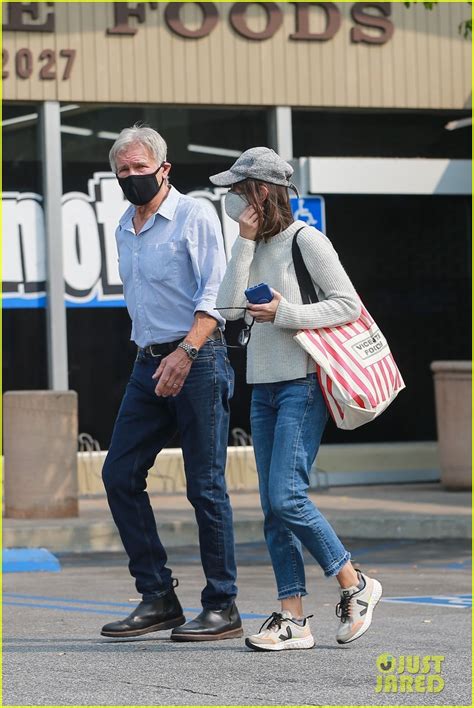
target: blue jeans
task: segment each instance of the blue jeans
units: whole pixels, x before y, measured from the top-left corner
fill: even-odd
[[[187,487],[187,496],[194,508],[198,527],[202,565],[207,582],[201,596],[202,606],[212,609],[223,609],[231,604],[237,593],[232,512],[225,482],[225,469],[229,422],[229,402],[233,394],[234,374],[229,362],[225,343],[208,340],[193,363],[181,392],[174,398],[158,397],[154,391],[157,382],[151,378],[161,360],[139,352],[116,421],[108,454],[103,469],[103,479],[111,511],[130,561],[129,569],[136,582],[136,588],[145,601],[160,597],[168,591],[172,584],[171,570],[167,566],[167,555],[158,535],[154,516],[146,489],[146,478],[156,456],[176,432],[180,432]]]
[[[308,497],[309,474],[319,448],[320,442],[327,420],[327,409],[315,374],[310,374],[305,378],[275,383],[254,385],[251,406],[251,422],[253,442],[259,479],[261,503],[264,514],[264,530],[278,589],[278,599],[307,594],[305,584],[305,575],[302,546],[303,544],[322,568],[326,576],[336,575],[351,557],[344,547],[331,526]]]

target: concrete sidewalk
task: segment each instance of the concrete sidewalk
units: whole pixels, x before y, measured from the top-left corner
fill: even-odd
[[[340,487],[311,493],[311,497],[342,538],[361,539],[405,539],[428,540],[471,539],[471,492],[447,492],[438,483],[392,485]],[[108,508],[105,496],[80,499],[80,517],[68,519],[37,519],[33,520],[3,519],[3,545],[7,548],[46,548],[53,552],[82,552],[122,550],[122,545]],[[151,499],[161,537],[166,546],[186,546],[198,544],[197,529],[193,510],[184,494],[154,494]],[[231,492],[234,520],[237,544],[263,540],[262,514],[257,492]]]

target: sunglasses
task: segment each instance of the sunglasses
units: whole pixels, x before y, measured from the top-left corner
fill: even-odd
[[[248,345],[250,340],[252,328],[255,322],[255,318],[252,318],[252,322],[250,324],[246,324],[240,331],[237,338],[238,346],[226,344],[228,348],[239,349],[246,348]],[[236,307],[229,307],[227,308],[215,308],[221,310],[239,310],[246,309],[248,308]]]

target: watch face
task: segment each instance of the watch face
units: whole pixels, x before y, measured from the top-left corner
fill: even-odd
[[[195,360],[199,354],[199,350],[196,348],[185,342],[183,342],[178,345],[178,347],[183,349],[186,353],[190,359]]]

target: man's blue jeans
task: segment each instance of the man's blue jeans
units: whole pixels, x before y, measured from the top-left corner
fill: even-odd
[[[264,531],[276,579],[279,599],[306,594],[304,563],[302,549],[302,543],[320,565],[326,576],[336,575],[351,557],[344,547],[333,529],[308,497],[307,492],[311,467],[316,457],[327,419],[327,409],[315,374],[309,374],[306,378],[283,382],[254,385],[251,408],[251,421],[253,442],[258,472],[261,502],[264,515]]]
[[[167,555],[158,535],[154,516],[146,489],[146,478],[156,456],[176,432],[180,432],[187,485],[187,496],[194,508],[198,526],[202,564],[207,582],[201,597],[203,606],[212,609],[223,609],[231,604],[237,593],[232,511],[225,484],[225,469],[229,422],[229,402],[233,394],[234,374],[229,362],[225,343],[208,340],[193,363],[182,390],[175,398],[158,397],[154,391],[157,382],[151,378],[161,360],[142,353],[138,354],[116,421],[108,454],[103,469],[103,478],[111,511],[130,561],[129,569],[144,600],[151,600],[165,594],[172,584],[171,571],[166,565]]]

